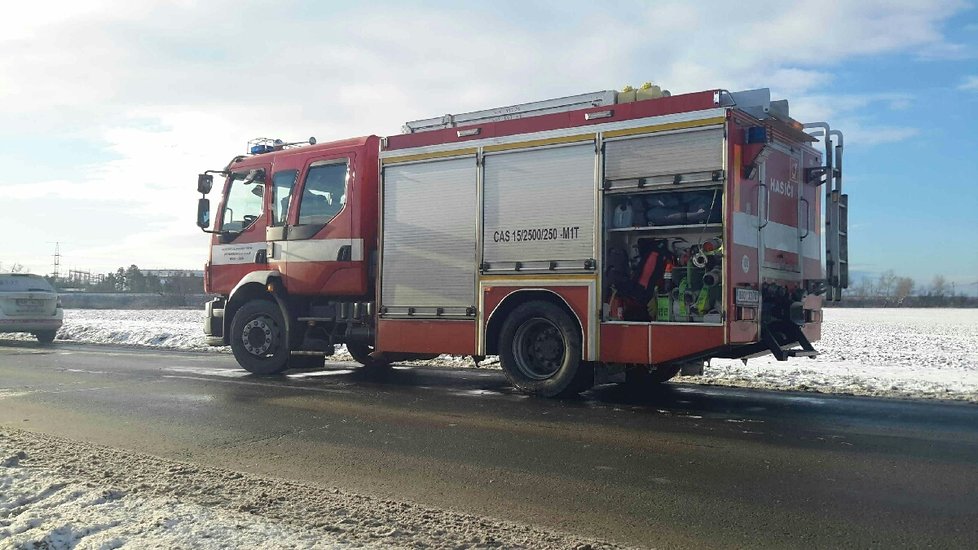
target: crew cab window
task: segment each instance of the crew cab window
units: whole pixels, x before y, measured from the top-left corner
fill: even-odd
[[[264,170],[257,169],[246,172],[240,172],[232,173],[230,186],[223,210],[221,232],[239,233],[254,223],[262,214],[265,176]]]
[[[347,161],[326,161],[322,163],[315,163],[309,168],[302,195],[299,212],[299,224],[314,224],[323,225],[327,223],[341,211],[346,201],[347,175]]]
[[[296,182],[298,174],[297,170],[279,171],[273,175],[271,203],[272,201],[272,215],[271,225],[276,226],[284,225],[288,214],[289,206],[294,186]]]

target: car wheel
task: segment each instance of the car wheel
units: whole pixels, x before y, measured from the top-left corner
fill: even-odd
[[[563,309],[549,302],[533,301],[518,306],[505,320],[500,333],[499,349],[500,363],[509,381],[518,389],[526,393],[548,397],[572,395],[588,389],[593,385],[593,367],[581,360],[582,346],[580,328],[576,321]]]
[[[236,312],[232,321],[229,339],[233,354],[239,364],[251,373],[259,375],[271,375],[280,373],[288,367],[290,353],[284,320],[279,307],[273,303],[262,299],[246,303]]]
[[[55,339],[57,332],[56,330],[49,330],[45,331],[40,331],[33,333],[39,342],[44,344],[48,344],[52,343]]]

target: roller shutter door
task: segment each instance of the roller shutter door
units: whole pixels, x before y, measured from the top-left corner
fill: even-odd
[[[579,270],[594,253],[596,156],[592,142],[584,144],[486,155],[484,171],[484,260],[495,270],[512,268],[516,262],[573,262]]]
[[[474,157],[385,167],[383,185],[383,254],[381,304],[392,314],[406,313],[408,307],[427,309],[415,312],[420,315],[432,313],[434,308],[446,308],[445,314],[458,314],[475,304],[477,191],[477,167]]]
[[[667,175],[690,174],[723,169],[723,127],[712,128],[649,136],[606,142],[605,147],[605,178],[609,180],[633,179]]]

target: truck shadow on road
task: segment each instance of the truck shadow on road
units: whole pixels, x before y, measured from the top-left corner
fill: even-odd
[[[774,423],[798,427],[861,424],[872,430],[879,430],[895,423],[927,430],[971,432],[978,419],[978,408],[971,404],[934,401],[919,401],[714,386],[682,382],[672,382],[650,387],[636,388],[621,384],[603,384],[573,398],[549,399],[522,395],[510,385],[501,371],[496,369],[440,368],[398,365],[391,369],[377,371],[363,368],[333,369],[312,373],[297,372],[286,378],[290,385],[322,384],[329,386],[340,384],[354,391],[379,391],[395,399],[417,399],[421,398],[499,402],[499,407],[525,414],[552,414],[557,411],[575,416],[599,409],[609,412],[626,411],[640,417],[666,415],[696,420],[702,418],[722,422],[732,427],[754,423]]]

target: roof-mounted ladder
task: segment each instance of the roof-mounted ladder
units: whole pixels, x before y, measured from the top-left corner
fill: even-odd
[[[546,100],[464,113],[455,115],[449,114],[439,117],[406,122],[402,128],[402,133],[412,133],[506,120],[517,119],[615,104],[618,92],[607,90]]]

